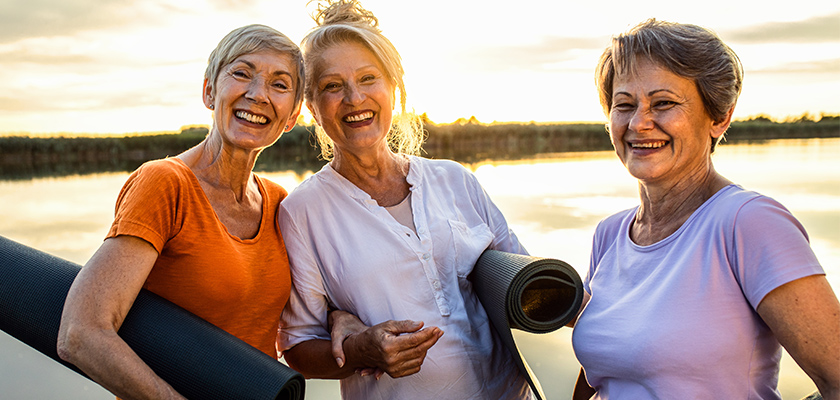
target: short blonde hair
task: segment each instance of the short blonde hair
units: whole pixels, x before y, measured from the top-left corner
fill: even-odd
[[[611,112],[613,83],[616,74],[634,73],[640,58],[650,60],[677,75],[693,80],[702,99],[706,112],[716,122],[723,121],[731,108],[735,106],[743,85],[743,66],[734,51],[721,40],[714,32],[696,25],[666,22],[650,19],[639,24],[627,32],[612,38],[612,42],[603,52],[596,70],[596,81],[599,91],[600,101],[606,115]],[[712,152],[718,142],[712,141]]]
[[[315,83],[320,67],[318,61],[322,53],[330,47],[350,42],[361,44],[370,50],[386,70],[384,72],[392,87],[399,91],[400,114],[394,117],[387,139],[392,150],[398,153],[417,155],[425,138],[421,119],[412,112],[406,112],[406,91],[404,81],[404,71],[399,54],[394,45],[383,35],[378,27],[378,19],[369,11],[364,9],[357,0],[338,0],[319,5],[313,18],[317,25],[302,39],[301,46],[309,73],[305,80],[305,100],[311,103],[314,97]],[[327,160],[333,159],[334,151],[334,144],[322,127],[316,126],[316,137],[321,148],[321,157]]]
[[[249,54],[264,50],[271,50],[290,56],[297,67],[297,76],[295,84],[295,108],[299,106],[303,99],[303,88],[305,73],[302,55],[299,47],[286,36],[280,32],[268,26],[257,24],[252,24],[235,29],[224,37],[210,54],[205,72],[205,78],[210,85],[211,95],[215,97],[216,81],[222,68],[226,66],[242,55]]]

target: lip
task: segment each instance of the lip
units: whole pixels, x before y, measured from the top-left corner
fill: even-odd
[[[352,128],[358,128],[367,126],[372,124],[377,114],[371,110],[367,109],[352,112],[344,115],[341,119],[341,121],[343,124]],[[371,114],[370,118],[358,121],[348,122],[346,119],[370,113]]]
[[[625,142],[628,149],[634,153],[645,154],[653,153],[663,149],[669,146],[671,142],[669,140],[661,139],[646,139],[642,140],[630,140]]]
[[[268,125],[272,122],[271,118],[263,114],[246,109],[234,109],[233,113],[234,119],[243,124],[250,126],[259,127],[263,127]],[[247,113],[256,118],[264,118],[266,122],[262,123],[252,122],[244,118],[239,117],[238,114],[241,112]]]

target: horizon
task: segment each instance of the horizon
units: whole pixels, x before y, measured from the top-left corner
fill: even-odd
[[[502,3],[428,2],[420,7],[382,0],[362,0],[362,6],[376,14],[383,32],[400,51],[405,68],[409,108],[441,125],[473,117],[483,123],[605,123],[594,83],[595,63],[611,37],[649,18],[701,25],[714,31],[738,54],[745,68],[745,82],[733,119],[744,120],[760,116],[783,122],[803,116],[840,115],[840,102],[834,96],[840,89],[840,4],[822,0],[807,0],[770,7],[765,2],[714,0],[701,7],[643,1],[630,3],[611,1],[572,5],[540,0],[527,8]],[[194,0],[189,3],[159,0],[128,4],[115,0],[48,0],[34,4],[20,0],[8,0],[0,17],[0,136],[21,133],[33,135],[119,135],[155,132],[177,132],[185,126],[211,126],[211,113],[202,104],[200,93],[207,56],[226,33],[239,26],[259,22],[276,28],[297,43],[314,24],[309,16],[315,4],[252,0],[235,4],[227,0]]]
[[[193,129],[212,129],[212,124],[188,124],[173,130],[114,132],[69,132],[65,131],[47,132],[27,132],[23,131],[11,132],[0,131],[0,137],[60,138],[91,137],[99,137],[103,138],[112,137],[141,136],[179,134],[186,130]],[[545,122],[535,121],[499,121],[485,122],[481,121],[469,122],[475,116],[468,118],[461,117],[451,122],[440,123],[429,120],[432,126],[438,126],[443,127],[451,125],[462,125],[474,123],[482,126],[505,125],[528,125],[532,124],[541,125],[597,125],[606,124],[607,120],[601,121],[549,121]],[[823,119],[840,119],[840,113],[822,113],[818,115],[807,113],[788,116],[782,119],[771,117],[764,113],[731,120],[734,123],[749,122],[764,119],[774,123],[796,123],[804,121],[819,122]],[[309,129],[315,125],[314,118],[303,122],[299,121],[294,125]]]

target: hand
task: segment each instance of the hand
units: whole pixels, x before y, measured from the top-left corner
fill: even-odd
[[[352,334],[360,333],[369,328],[354,314],[341,310],[332,310],[328,316],[328,322],[331,332],[331,350],[334,357],[339,368],[343,367],[345,363],[345,356],[343,348],[344,341]],[[358,368],[355,372],[362,376],[373,375],[377,381],[385,372],[377,368]]]
[[[358,354],[362,363],[370,368],[375,367],[386,373],[393,378],[403,377],[419,372],[428,350],[435,344],[443,334],[442,330],[437,327],[422,329],[424,323],[415,321],[405,320],[403,321],[387,321],[369,328],[360,333],[352,334],[346,339],[347,347],[353,349],[354,354]]]

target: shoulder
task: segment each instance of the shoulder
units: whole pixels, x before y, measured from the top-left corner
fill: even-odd
[[[416,165],[418,169],[426,173],[436,175],[461,176],[472,176],[471,172],[461,164],[453,160],[441,159],[431,159],[413,156],[411,160],[412,165]]]
[[[149,191],[153,193],[169,192],[176,191],[180,188],[189,184],[191,172],[187,166],[178,160],[173,158],[166,158],[146,162],[136,169],[128,178],[123,188],[123,192],[132,191]]]
[[[283,187],[275,182],[269,179],[256,174],[255,175],[256,179],[259,181],[263,188],[268,194],[270,198],[274,199],[278,199],[278,201],[282,201],[288,194],[287,190]]]
[[[634,206],[633,208],[627,209],[611,215],[605,218],[598,223],[595,233],[596,240],[603,241],[608,239],[617,237],[619,232],[627,219],[633,217],[639,208]]]
[[[466,190],[472,193],[480,190],[481,186],[476,176],[468,169],[456,161],[431,159],[416,157],[411,157],[411,169],[407,178],[412,185],[425,182],[439,189],[445,187],[455,191]]]
[[[794,222],[799,225],[788,209],[774,199],[754,191],[747,190],[737,185],[733,184],[721,190],[705,210],[706,217],[717,219],[722,223],[736,225],[747,223],[751,225],[757,223],[762,226],[762,221],[771,222],[774,215]]]
[[[330,176],[330,172],[325,168],[302,181],[292,192],[287,195],[281,203],[281,207],[285,209],[289,212],[305,209],[309,206],[315,205],[327,201],[332,197],[331,191],[329,182],[334,178]]]
[[[145,162],[132,173],[132,178],[145,180],[162,181],[188,181],[191,173],[190,169],[182,162],[176,158],[164,158]]]

